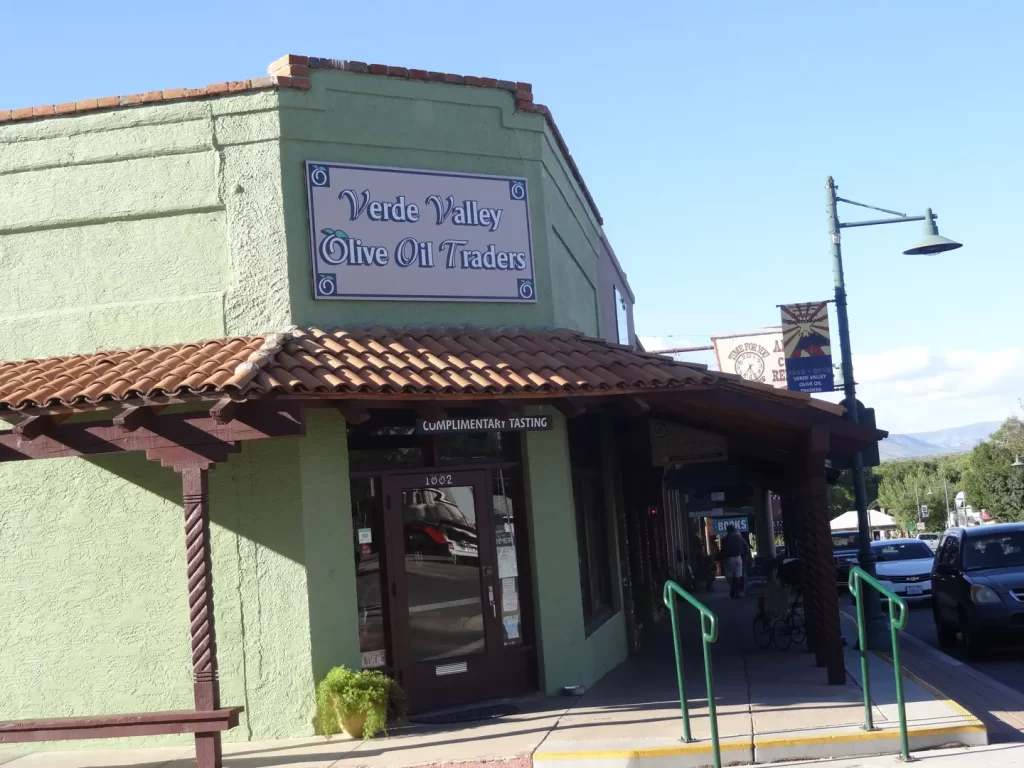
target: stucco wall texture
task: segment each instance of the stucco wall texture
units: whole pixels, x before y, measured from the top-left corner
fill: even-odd
[[[0,126],[0,359],[16,359],[264,332],[295,324],[436,323],[569,327],[613,339],[615,330],[602,327],[601,232],[540,114],[516,113],[511,93],[318,70],[310,92],[283,90],[143,106]],[[162,710],[192,707],[181,495],[178,475],[137,455],[0,464],[0,682],[0,719]],[[227,739],[268,739],[311,734],[314,681],[335,663],[359,664],[345,422],[335,411],[309,410],[306,438],[252,442],[211,474],[214,594],[223,704],[246,706],[241,725]],[[538,301],[535,305],[312,301],[303,164],[307,159],[525,176],[529,180]],[[544,688],[592,681],[626,654],[620,616],[587,638],[583,635],[573,517],[564,427],[529,436],[527,453]],[[132,743],[189,743],[189,737],[157,737]]]

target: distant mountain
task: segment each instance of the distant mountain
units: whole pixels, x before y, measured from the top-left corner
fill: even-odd
[[[970,450],[978,444],[988,439],[1000,426],[1002,422],[984,422],[936,431],[908,434],[892,434],[880,443],[880,456],[882,460],[918,458],[965,452]]]

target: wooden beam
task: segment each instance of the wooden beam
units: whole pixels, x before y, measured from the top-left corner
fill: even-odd
[[[575,398],[555,398],[549,402],[568,419],[576,418],[582,415],[586,412],[587,408],[586,404]]]
[[[34,440],[26,441],[12,431],[0,432],[0,461],[74,457],[133,451],[145,451],[166,448],[215,445],[276,437],[304,435],[304,426],[301,403],[276,403],[247,413],[244,421],[236,420],[224,425],[218,424],[206,413],[184,413],[161,415],[134,430],[115,425],[111,421],[64,424],[55,426]]]
[[[650,411],[650,406],[645,400],[640,397],[625,397],[621,402],[623,410],[629,415],[638,418],[648,415]]]
[[[226,424],[238,418],[239,413],[244,404],[244,401],[239,401],[229,398],[222,398],[210,408],[210,414],[216,423],[221,424]]]
[[[13,433],[23,440],[31,441],[39,437],[58,424],[69,418],[70,414],[65,415],[41,415],[31,416],[17,424],[13,429]]]
[[[122,427],[130,431],[134,431],[148,423],[162,411],[167,406],[159,405],[134,405],[126,407],[112,419],[112,423],[116,426]]]
[[[508,401],[502,400],[496,401],[486,401],[482,403],[484,411],[492,417],[506,419],[519,414],[521,411]]]
[[[343,401],[336,403],[335,407],[342,415],[347,423],[351,425],[357,425],[365,423],[370,420],[371,416],[370,412],[364,405],[354,402]]]

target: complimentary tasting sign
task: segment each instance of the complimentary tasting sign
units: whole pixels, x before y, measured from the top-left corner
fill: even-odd
[[[479,432],[532,431],[548,431],[554,427],[550,416],[523,416],[502,418],[494,417],[464,418],[449,418],[438,420],[417,420],[416,427],[417,432],[421,434],[461,434]]]
[[[315,299],[363,299],[527,302],[536,301],[526,179],[328,163],[307,161],[306,170]]]

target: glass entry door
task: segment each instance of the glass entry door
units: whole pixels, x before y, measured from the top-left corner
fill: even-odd
[[[424,471],[417,474],[386,477],[386,511],[393,648],[398,676],[409,698],[410,707],[419,710],[483,698],[502,676],[500,657],[502,647],[500,595],[495,563],[493,502],[484,471],[452,472]]]

